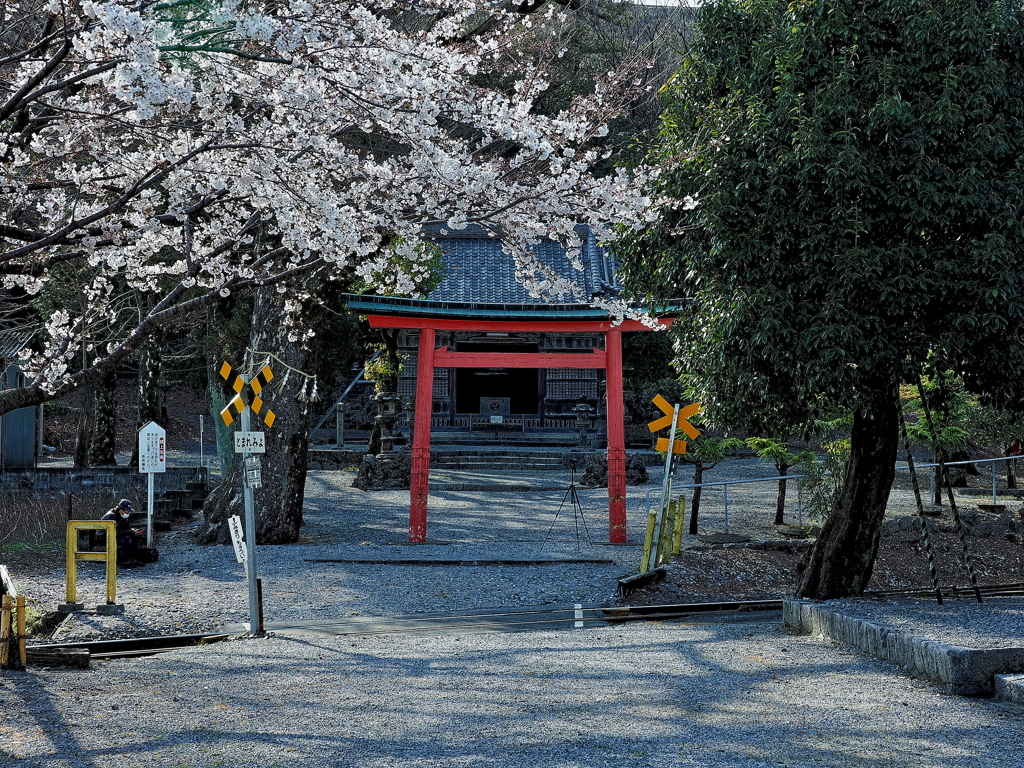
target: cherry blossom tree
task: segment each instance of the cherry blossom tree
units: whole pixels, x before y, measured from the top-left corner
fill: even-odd
[[[83,277],[81,309],[60,309],[44,320],[38,347],[23,354],[31,385],[0,392],[0,413],[52,399],[100,379],[137,350],[152,330],[238,291],[255,289],[281,312],[283,340],[300,348],[316,333],[301,317],[321,286],[339,281],[388,279],[405,291],[420,278],[421,234],[425,225],[442,224],[455,230],[478,224],[494,234],[517,261],[522,281],[537,295],[583,294],[571,280],[550,273],[532,256],[529,245],[550,237],[578,254],[581,222],[609,241],[617,224],[643,225],[650,206],[642,192],[648,169],[597,175],[592,171],[603,158],[600,140],[634,88],[641,61],[628,61],[555,114],[541,115],[533,107],[548,85],[546,66],[564,51],[562,8],[556,5],[501,8],[473,0],[245,2],[241,0],[175,0],[159,3],[25,0],[4,5],[0,25],[0,74],[4,87],[0,115],[5,141],[0,172],[0,278],[17,311],[46,289],[63,264],[74,263]],[[124,290],[149,298],[131,305],[119,300]],[[512,86],[488,86],[512,74]]]

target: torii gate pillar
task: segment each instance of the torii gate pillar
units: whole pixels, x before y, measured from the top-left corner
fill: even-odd
[[[410,485],[410,542],[421,543],[426,541],[427,523],[427,506],[429,487],[430,437],[432,424],[435,333],[434,328],[422,328],[419,332],[414,428]]]
[[[608,490],[609,496],[609,542],[613,544],[626,544],[626,463],[625,452],[621,330],[606,330],[605,337],[606,363],[606,386]]]

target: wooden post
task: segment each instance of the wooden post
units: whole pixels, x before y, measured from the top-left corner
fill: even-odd
[[[672,544],[672,553],[676,555],[680,554],[685,511],[686,496],[680,496],[676,503],[676,513]]]
[[[413,442],[410,487],[410,524],[409,541],[415,543],[425,542],[427,534],[427,510],[429,487],[430,446],[433,394],[435,331],[431,328],[422,328],[419,335]]]
[[[616,329],[605,332],[606,366],[608,490],[609,496],[609,541],[614,544],[625,543],[627,539],[626,522],[626,505],[624,419],[622,366],[621,331]]]
[[[24,595],[18,595],[15,599],[16,622],[18,657],[20,662],[18,668],[24,669],[27,661],[26,654],[26,604]]]
[[[651,569],[651,561],[654,536],[657,520],[657,510],[652,508],[649,513],[640,569],[641,574]]]
[[[116,534],[116,530],[112,524],[106,535],[106,550],[105,554],[106,578],[106,603],[109,605],[116,605],[117,550]]]
[[[4,594],[0,600],[3,600],[0,604],[0,666],[7,667],[10,654],[12,621],[12,610],[14,602],[10,595]]]
[[[77,565],[78,537],[78,529],[69,519],[67,527],[66,558],[66,603],[71,605],[76,603],[77,591]],[[108,550],[112,543],[108,540],[107,546]]]

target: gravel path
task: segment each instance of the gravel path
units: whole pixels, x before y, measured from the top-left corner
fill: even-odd
[[[304,526],[299,544],[259,548],[259,571],[264,581],[267,621],[327,620],[355,616],[386,616],[479,609],[615,603],[616,578],[636,571],[645,524],[648,493],[656,501],[660,488],[660,469],[652,468],[652,483],[628,488],[628,545],[607,545],[607,490],[579,489],[584,518],[577,520],[568,504],[556,515],[565,490],[508,493],[436,490],[430,495],[429,544],[408,544],[408,491],[362,493],[350,488],[351,472],[310,472],[307,483]],[[202,547],[192,544],[190,529],[159,534],[160,562],[118,574],[118,600],[127,607],[123,617],[76,615],[66,621],[55,636],[63,640],[203,632],[249,620],[243,567],[235,562],[231,547]],[[770,525],[774,500],[774,483],[739,485],[730,495],[730,528],[757,539],[776,537]],[[23,577],[23,590],[43,613],[64,601],[63,569],[57,568]],[[364,561],[457,560],[505,560],[526,558],[556,561],[545,565],[420,566],[371,564]],[[80,601],[94,606],[104,595],[102,564],[82,563],[79,580]],[[729,477],[771,475],[771,466],[755,460],[732,461]],[[565,472],[504,473],[508,477],[537,485],[569,481]],[[703,518],[708,530],[721,530],[713,496],[706,496]],[[571,558],[606,562],[570,563]]]
[[[583,510],[578,541],[575,515],[567,504],[555,518],[565,490],[509,494],[440,491],[430,496],[429,544],[408,544],[408,491],[363,493],[350,488],[353,472],[311,472],[307,481],[305,524],[299,544],[258,548],[258,569],[264,583],[266,621],[292,621],[360,616],[386,616],[473,609],[614,602],[617,578],[637,570],[647,488],[629,489],[629,545],[612,547],[607,542],[607,490],[579,489]],[[154,634],[208,632],[220,626],[249,620],[243,567],[235,561],[231,547],[194,546],[188,527],[159,535],[160,561],[142,568],[118,572],[118,601],[127,607],[124,617],[73,615],[55,635],[63,640]],[[64,601],[63,569],[24,579],[23,590],[47,610]],[[542,559],[551,564],[526,566],[445,566],[381,565],[355,561]],[[103,565],[83,562],[79,568],[79,599],[89,607],[103,600]],[[604,562],[576,563],[563,561],[580,559]],[[550,478],[560,473],[536,473]]]
[[[133,766],[346,766],[399,768],[418,766],[587,768],[602,766],[746,768],[780,766],[939,768],[1023,767],[1021,707],[945,696],[884,664],[810,637],[785,635],[778,624],[754,618],[743,621],[643,624],[576,630],[489,634],[302,637],[239,640],[142,659],[102,662],[80,672],[36,670],[0,676],[0,765],[40,768],[129,768]],[[645,515],[646,487],[629,488],[629,545],[607,546],[606,490],[580,490],[592,542],[578,540],[571,510],[554,517],[564,491],[509,493],[439,491],[431,495],[429,545],[407,544],[408,492],[358,493],[348,489],[351,473],[312,472],[307,486],[306,525],[299,545],[260,548],[260,571],[266,583],[267,619],[293,621],[489,608],[614,602],[615,578],[636,569]],[[161,561],[119,575],[119,599],[127,608],[123,617],[75,616],[61,630],[62,639],[206,631],[248,618],[243,572],[229,547],[197,547],[184,529],[160,535]],[[434,558],[449,560],[548,559],[552,563],[526,566],[424,566],[359,563]],[[63,575],[40,572],[22,584],[39,605],[63,602]],[[762,507],[738,503],[732,520],[763,537],[771,515]],[[88,604],[102,596],[102,568],[83,563],[79,590]]]
[[[906,679],[890,667],[810,638],[783,635],[777,625],[751,622],[651,625],[533,633],[241,640],[143,659],[100,662],[84,672],[33,671],[0,677],[0,764],[38,768],[127,768],[131,766],[357,766],[361,768],[423,766],[594,768],[600,766],[746,768],[781,766],[940,768],[1021,768],[1021,707],[938,695],[930,686]]]

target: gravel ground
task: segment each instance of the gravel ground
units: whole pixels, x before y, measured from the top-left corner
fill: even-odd
[[[131,766],[345,766],[401,768],[408,766],[461,766],[587,768],[599,766],[747,768],[778,766],[949,768],[1024,767],[1019,745],[1024,735],[1020,707],[940,695],[928,686],[905,678],[889,666],[812,638],[784,635],[775,623],[724,622],[650,625],[532,633],[241,640],[142,659],[98,662],[89,671],[13,673],[0,678],[0,764],[38,768],[127,768]]]
[[[831,602],[830,606],[846,614],[925,637],[948,645],[980,649],[1024,647],[1024,597],[986,597],[984,604],[978,604],[973,597],[949,599],[941,606],[933,599],[903,599],[869,600],[851,599]]]
[[[611,547],[607,542],[606,489],[579,489],[583,512],[577,541],[577,519],[568,505],[555,517],[565,491],[500,494],[489,492],[437,492],[430,496],[429,544],[408,544],[408,491],[364,493],[350,489],[353,472],[311,472],[308,477],[303,534],[299,544],[259,548],[258,570],[264,581],[266,621],[293,621],[361,616],[393,616],[411,613],[581,603],[592,605],[615,601],[616,579],[637,569],[646,488],[630,489],[630,545]],[[127,607],[124,616],[73,615],[54,635],[62,640],[213,631],[217,626],[249,620],[243,567],[235,562],[232,548],[192,545],[189,527],[159,535],[160,561],[142,568],[118,572],[118,601]],[[59,567],[35,570],[22,579],[24,592],[36,600],[42,611],[64,602],[64,573]],[[444,566],[379,565],[344,561],[434,559],[455,560],[550,559],[552,564],[529,566]],[[103,564],[84,563],[79,566],[79,601],[91,607],[104,598]],[[573,558],[606,561],[598,563],[559,563]],[[315,563],[310,560],[336,560],[340,563]]]
[[[945,696],[886,665],[828,642],[784,633],[779,624],[754,617],[744,621],[643,624],[576,630],[484,634],[291,637],[233,641],[137,660],[97,661],[85,672],[34,670],[0,676],[0,764],[41,768],[93,768],[309,765],[403,768],[407,766],[631,766],[741,768],[779,766],[968,768],[994,765],[1024,768],[1020,747],[1024,708]],[[429,545],[407,544],[408,492],[357,493],[348,488],[352,473],[312,472],[307,485],[306,526],[297,545],[259,548],[269,620],[289,621],[615,601],[615,579],[637,567],[648,489],[656,496],[658,483],[629,489],[629,545],[607,546],[606,490],[580,489],[592,541],[577,540],[575,515],[567,508],[555,519],[563,491],[508,493],[439,491],[431,495]],[[229,547],[195,547],[186,529],[160,535],[161,561],[119,574],[119,599],[127,607],[123,617],[75,616],[57,634],[63,639],[206,631],[248,618],[244,577]],[[37,606],[63,602],[63,570],[39,564],[20,581]],[[469,560],[545,558],[556,562],[527,566],[419,566],[358,563],[432,558]],[[729,522],[756,537],[767,537],[771,513],[753,500],[732,507]],[[87,604],[102,596],[102,568],[83,563],[79,589]],[[611,560],[599,563],[569,563],[569,559]]]
[[[259,571],[265,583],[266,621],[326,620],[356,616],[395,616],[415,613],[573,604],[602,605],[616,603],[616,579],[637,570],[649,496],[656,499],[660,489],[660,469],[652,468],[651,484],[628,488],[628,545],[611,546],[607,542],[607,490],[579,489],[583,515],[579,520],[567,504],[556,517],[569,475],[563,472],[503,473],[505,479],[555,487],[559,490],[510,493],[435,490],[430,497],[429,544],[408,544],[408,491],[363,493],[351,489],[352,472],[310,472],[307,482],[305,524],[299,544],[259,548]],[[127,609],[122,616],[73,615],[58,630],[54,638],[65,640],[208,632],[220,626],[249,620],[243,567],[235,562],[231,547],[196,547],[187,528],[159,534],[160,562],[118,574],[118,599]],[[755,539],[778,538],[770,524],[774,501],[774,482],[743,485],[730,494],[730,527]],[[66,598],[62,559],[57,557],[13,572],[39,612],[51,611]],[[360,561],[431,560],[583,559],[611,561],[594,563],[555,562],[536,566],[463,565],[438,567],[368,564]],[[79,600],[91,606],[103,600],[103,565],[83,562],[79,572]],[[774,469],[756,460],[732,461],[728,477],[770,476]],[[706,496],[703,531],[722,530],[723,512],[712,495]],[[458,481],[464,474],[448,470],[439,480]],[[310,560],[343,561],[318,564]]]

